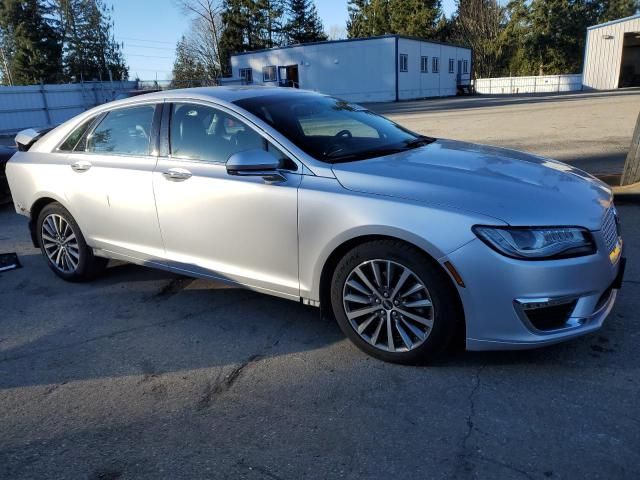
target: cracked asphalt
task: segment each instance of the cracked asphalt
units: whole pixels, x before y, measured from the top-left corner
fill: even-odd
[[[0,479],[46,478],[95,480],[208,478],[259,479],[345,478],[640,479],[640,203],[636,200],[618,201],[626,244],[627,276],[615,309],[600,332],[563,344],[533,351],[479,353],[456,351],[426,367],[389,365],[366,356],[345,340],[335,322],[320,318],[317,309],[212,282],[194,280],[123,263],[112,263],[104,276],[89,284],[68,284],[51,274],[39,252],[30,245],[25,219],[15,214],[9,206],[0,207],[0,252],[18,252],[24,268],[0,274]]]

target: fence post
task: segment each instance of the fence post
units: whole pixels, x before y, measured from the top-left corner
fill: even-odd
[[[640,115],[639,113],[636,123],[629,152],[626,158],[623,174],[621,178],[621,186],[628,185],[633,183],[640,182]]]
[[[45,89],[45,85],[42,81],[40,84],[40,91],[42,98],[45,114],[47,121],[47,125],[52,125],[51,116],[48,106],[47,98]]]

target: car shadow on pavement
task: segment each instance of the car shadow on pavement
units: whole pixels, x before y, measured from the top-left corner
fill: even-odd
[[[8,307],[1,322],[0,347],[0,388],[53,384],[92,378],[166,373],[242,364],[249,359],[285,355],[324,347],[344,339],[336,323],[322,320],[318,309],[216,282],[191,278],[128,264],[117,264],[109,268],[103,277],[87,284],[70,284],[54,277],[38,254],[21,256],[26,268],[3,278],[13,283],[0,294],[0,302]]]

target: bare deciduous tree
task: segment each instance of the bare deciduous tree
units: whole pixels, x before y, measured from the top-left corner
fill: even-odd
[[[222,29],[221,15],[224,8],[223,0],[175,0],[178,6],[187,14],[194,17],[190,34],[187,37],[190,47],[196,54],[209,73],[214,79],[219,77],[221,73],[220,41]]]

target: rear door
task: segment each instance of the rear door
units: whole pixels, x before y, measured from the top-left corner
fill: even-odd
[[[101,116],[83,136],[68,157],[69,167],[71,171],[66,193],[77,220],[91,246],[140,260],[149,260],[163,256],[163,247],[155,207],[152,178],[157,159],[157,143],[162,104],[146,103],[114,109]]]
[[[297,199],[301,168],[285,156],[247,123],[233,113],[221,107],[192,103],[174,103],[163,124],[162,132],[168,139],[166,156],[160,156],[153,180],[158,214],[169,266],[183,270],[239,283],[258,289],[291,297],[299,297],[297,214]],[[269,183],[260,177],[231,176],[226,172],[225,162],[235,152],[257,148],[267,149],[282,158],[284,182]]]

